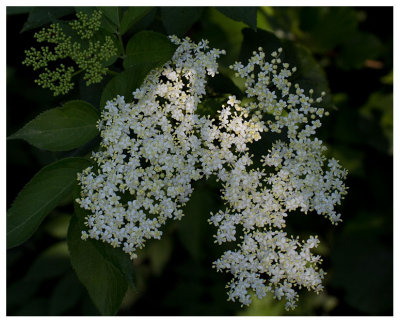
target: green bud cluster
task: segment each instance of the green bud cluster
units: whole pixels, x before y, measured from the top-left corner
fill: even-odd
[[[48,68],[45,68],[43,72],[39,75],[39,78],[35,80],[35,83],[44,88],[48,88],[53,91],[55,96],[65,94],[69,92],[73,87],[73,83],[71,80],[73,76],[74,71],[74,67],[70,67],[66,68],[64,64],[59,64],[61,65],[51,72]]]
[[[94,83],[99,83],[107,72],[108,68],[104,67],[104,63],[118,53],[111,36],[99,37],[95,37],[100,28],[101,24],[102,12],[96,9],[91,15],[81,12],[76,13],[77,19],[68,24],[75,36],[66,35],[62,27],[57,23],[41,30],[34,35],[38,43],[46,42],[54,45],[52,49],[47,46],[43,46],[39,49],[33,48],[25,51],[26,57],[22,63],[28,66],[32,66],[34,70],[43,69],[39,77],[35,82],[42,87],[50,89],[55,96],[68,93],[73,87],[72,77],[83,71],[83,78],[88,86]],[[67,67],[63,64],[52,70],[49,69],[49,63],[65,58],[70,58],[77,66],[77,68],[72,66]]]
[[[73,59],[80,69],[85,71],[83,78],[86,82],[87,86],[94,83],[99,83],[107,72],[108,68],[104,67],[103,63],[111,57],[111,56],[116,54],[116,49],[112,40],[110,36],[105,36],[104,42],[98,41],[89,41],[87,49],[82,48],[81,43],[73,43],[73,50],[69,56]]]
[[[77,16],[78,20],[76,20],[70,23],[70,25],[76,32],[81,38],[82,39],[90,39],[95,33],[95,32],[99,30],[101,23],[101,18],[102,14],[101,11],[97,10],[96,11],[95,10],[91,16],[90,16],[85,13],[81,12],[77,12],[76,16]]]

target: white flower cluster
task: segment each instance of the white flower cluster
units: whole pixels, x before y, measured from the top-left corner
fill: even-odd
[[[288,212],[298,209],[305,213],[311,210],[326,216],[335,224],[341,217],[333,210],[347,191],[343,183],[346,173],[334,159],[327,162],[322,153],[325,149],[321,141],[313,137],[325,110],[313,106],[314,102],[297,84],[292,92],[288,79],[294,70],[280,61],[279,54],[274,51],[272,61],[266,61],[262,48],[254,54],[246,66],[236,62],[232,67],[246,82],[247,103],[243,104],[233,96],[220,109],[217,120],[196,114],[197,107],[205,93],[206,77],[218,74],[216,61],[224,51],[208,48],[206,40],[194,45],[189,39],[180,40],[172,35],[171,41],[179,46],[171,61],[150,73],[141,87],[134,92],[134,101],[127,104],[122,96],[107,103],[98,126],[102,137],[101,150],[92,155],[98,167],[87,169],[77,176],[81,186],[81,198],[76,201],[90,213],[86,221],[87,231],[82,233],[82,238],[100,239],[116,247],[121,247],[134,258],[136,249],[144,247],[146,239],[159,239],[162,234],[161,228],[168,219],[179,219],[183,216],[182,207],[190,198],[193,182],[213,174],[223,183],[222,196],[226,205],[225,209],[211,215],[209,222],[217,227],[216,243],[239,241],[237,250],[225,252],[214,264],[217,270],[231,273],[234,277],[228,285],[229,300],[237,300],[246,305],[251,303],[250,290],[261,298],[271,291],[277,299],[286,298],[286,308],[293,308],[297,300],[296,286],[321,291],[324,272],[318,269],[320,258],[309,251],[319,244],[317,237],[311,237],[305,242],[287,235],[283,230]],[[285,133],[287,140],[275,142],[262,161],[265,168],[256,170],[253,166],[253,157],[249,152],[249,144],[260,139],[262,132]]]

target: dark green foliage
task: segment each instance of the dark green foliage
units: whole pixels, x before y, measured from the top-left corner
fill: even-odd
[[[169,39],[165,35],[150,31],[142,31],[131,37],[126,46],[126,56],[123,63],[125,69],[142,66],[146,67],[149,70],[164,65],[174,55],[177,46],[171,43]]]
[[[54,245],[40,253],[34,261],[30,263],[30,267],[24,268],[25,273],[21,275],[20,280],[8,286],[7,291],[7,308],[18,309],[16,315],[59,315],[70,309],[81,297],[83,290],[73,273],[70,264],[67,247],[65,241]],[[40,302],[34,297],[35,293],[40,292],[49,281],[55,282],[54,290],[51,285],[45,288],[49,296],[45,299],[39,298]],[[68,281],[68,287],[65,285]]]
[[[33,7],[26,7],[21,6],[17,7],[7,7],[6,10],[7,15],[13,15],[26,14],[30,12],[32,8]]]
[[[149,68],[146,66],[137,66],[125,70],[114,77],[107,83],[102,92],[100,102],[100,108],[103,109],[107,101],[110,100],[115,99],[117,95],[123,95],[128,103],[133,97],[132,92],[142,84],[145,78],[149,71]]]
[[[120,265],[124,261],[124,257],[130,258],[119,249],[109,250],[113,247],[96,241],[90,240],[85,241],[81,240],[81,232],[86,228],[83,224],[84,220],[81,213],[77,212],[70,222],[67,240],[72,265],[78,277],[88,291],[91,298],[101,314],[106,315],[116,315],[127,289],[128,284],[124,276],[123,272],[116,264]]]
[[[359,69],[363,67],[367,59],[375,59],[380,54],[382,45],[379,39],[374,35],[369,33],[361,32],[355,32],[349,37],[347,37],[346,41],[342,45],[342,54],[338,61],[338,65],[345,69],[355,68]]]
[[[345,7],[322,8],[314,7],[310,7],[308,8],[301,8],[300,13],[300,29],[308,33],[309,40],[313,49],[317,51],[325,51],[334,48],[350,35],[356,31],[357,27],[357,14],[355,10],[351,8]]]
[[[161,7],[161,16],[163,24],[166,30],[168,35],[172,35],[183,36],[190,28],[195,22],[199,20],[203,12],[204,8],[200,7]]]
[[[148,7],[131,7],[126,9],[122,16],[122,18],[120,26],[120,32],[121,34],[125,34],[129,29],[137,23],[143,18],[150,12],[152,8]]]
[[[119,15],[120,9],[117,7],[98,7],[103,13],[104,16],[115,25],[118,26],[120,21],[120,13]]]
[[[33,7],[29,12],[28,18],[21,31],[21,33],[46,25],[50,23],[54,23],[58,19],[73,13],[74,9],[71,7]]]
[[[88,103],[80,100],[66,102],[62,107],[48,110],[39,115],[14,134],[8,137],[8,139],[23,139],[38,148],[53,151],[67,151],[81,146],[95,137],[98,133],[96,126],[99,115],[98,111]]]
[[[77,173],[90,165],[88,160],[81,158],[65,158],[45,167],[29,181],[23,189],[18,195],[7,213],[7,247],[12,248],[26,241],[36,230],[47,214],[58,205],[58,203],[72,193],[72,189],[75,182]]]
[[[75,271],[77,276],[87,290],[92,300],[102,315],[113,315],[117,313],[128,286],[135,289],[134,280],[133,264],[128,255],[119,248],[115,248],[100,241],[89,239],[85,241],[81,240],[82,231],[86,229],[84,223],[87,213],[75,203],[75,213],[70,222],[68,232],[67,240],[71,263]],[[77,197],[78,188],[76,186],[74,196]]]
[[[126,56],[123,62],[124,70],[108,82],[102,93],[99,107],[103,108],[107,100],[115,99],[117,95],[123,95],[128,103],[133,97],[132,92],[140,86],[149,72],[153,69],[161,66],[170,59],[176,50],[176,46],[172,44],[166,36],[152,31],[143,31],[134,35],[129,41],[126,47]]]

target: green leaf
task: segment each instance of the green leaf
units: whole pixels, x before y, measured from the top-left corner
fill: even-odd
[[[259,29],[256,32],[250,29],[244,29],[243,32],[244,39],[242,45],[240,56],[240,60],[244,63],[252,56],[252,52],[257,50],[258,47],[262,47],[267,57],[273,59],[270,55],[271,53],[279,48],[283,48],[283,52],[280,57],[283,62],[289,63],[290,67],[297,66],[297,71],[290,80],[293,84],[298,83],[308,94],[308,90],[313,89],[316,96],[319,96],[321,92],[325,91],[327,93],[320,105],[324,107],[332,107],[332,100],[327,79],[323,69],[318,64],[308,49],[289,40],[282,40],[276,37],[273,33]]]
[[[203,12],[204,8],[200,7],[161,7],[161,18],[164,26],[166,30],[169,35],[176,34],[174,35],[180,36],[184,35],[191,27],[195,22],[199,20]]]
[[[7,213],[7,248],[12,248],[22,243],[31,237],[48,213],[56,207],[60,201],[61,201],[72,192],[73,185],[76,179],[76,173],[87,167],[91,164],[88,160],[81,158],[67,158],[55,162],[45,167],[36,174],[20,192]]]
[[[152,8],[150,7],[130,7],[123,13],[120,26],[120,32],[121,34],[125,34],[130,28],[143,18],[150,12]]]
[[[147,66],[136,66],[123,71],[110,80],[105,87],[102,93],[100,101],[100,109],[103,109],[107,101],[113,99],[117,97],[117,95],[124,96],[127,103],[133,99],[132,91],[133,92],[139,87],[140,87],[148,73],[151,69]]]
[[[48,24],[56,22],[56,20],[62,17],[73,13],[74,11],[72,7],[33,7],[29,14],[29,16],[21,31],[21,33],[26,31],[40,27]]]
[[[88,103],[80,100],[75,100],[64,103],[64,106],[48,110],[44,112],[28,123],[22,128],[12,135],[7,139],[23,139],[38,148],[53,151],[67,151],[78,147],[93,139],[98,133],[96,126],[99,115],[96,109]]]
[[[257,29],[257,7],[217,7],[215,8],[228,17],[234,20],[243,22],[255,30]]]
[[[167,61],[171,58],[175,51],[176,46],[172,44],[166,36],[152,31],[142,31],[133,36],[127,44],[127,53],[128,57],[124,61],[125,70],[109,81],[103,90],[100,102],[100,107],[103,108],[108,100],[111,100],[117,97],[117,95],[124,96],[127,102],[131,101],[133,97],[132,93],[139,87],[140,87],[148,73],[153,69],[163,65]]]
[[[107,83],[108,83],[109,79],[105,78],[103,78],[101,82],[92,84],[88,86],[86,85],[86,81],[82,79],[79,80],[79,94],[81,99],[91,104],[96,107],[100,107],[100,102],[101,94]]]
[[[159,16],[159,10],[161,10],[157,7],[153,7],[144,17],[137,22],[129,29],[129,33],[135,33],[141,31],[150,29],[159,30],[163,30],[162,23]],[[155,25],[155,28],[150,27]]]
[[[114,25],[118,26],[119,24],[119,8],[117,7],[98,7],[102,12],[104,16],[108,18]]]
[[[79,279],[87,290],[92,300],[102,315],[113,315],[117,313],[127,289],[128,284],[126,278],[119,268],[115,266],[115,260],[117,256],[110,257],[112,247],[94,240],[89,240],[83,241],[81,238],[81,231],[86,228],[83,223],[83,218],[77,214],[71,218],[67,239],[70,255],[72,265]],[[117,252],[123,250],[119,249],[113,249]]]
[[[165,35],[151,31],[143,31],[134,35],[129,41],[126,48],[126,52],[127,56],[123,63],[125,69],[137,66],[145,66],[150,70],[156,67],[162,66],[166,62],[171,59],[177,47]]]

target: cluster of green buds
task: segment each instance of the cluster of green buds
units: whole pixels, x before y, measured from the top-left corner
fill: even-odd
[[[42,69],[41,73],[35,81],[41,87],[50,89],[54,95],[62,95],[67,93],[72,89],[74,85],[72,81],[73,76],[83,72],[83,78],[88,86],[94,83],[99,83],[107,72],[106,62],[117,54],[117,49],[110,35],[103,35],[98,32],[101,25],[102,14],[100,10],[96,10],[89,14],[81,12],[76,13],[77,19],[67,24],[62,25],[58,23],[53,24],[34,34],[34,36],[39,43],[46,42],[53,45],[51,49],[49,46],[42,46],[39,50],[33,47],[25,51],[26,57],[23,63],[28,66],[32,66],[34,70]],[[54,69],[49,69],[49,63],[70,58],[76,65],[76,67],[70,66],[67,67],[62,63]]]

